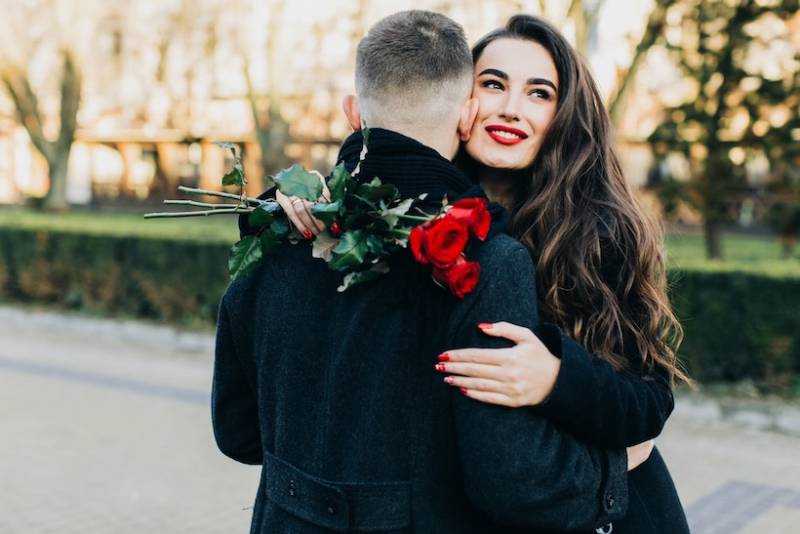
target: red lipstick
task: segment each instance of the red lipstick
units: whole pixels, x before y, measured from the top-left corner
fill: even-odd
[[[513,145],[517,144],[528,137],[528,134],[521,130],[504,125],[489,125],[485,127],[485,129],[488,135],[495,141],[504,145]]]

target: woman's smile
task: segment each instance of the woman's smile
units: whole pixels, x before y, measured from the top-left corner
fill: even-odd
[[[485,130],[492,139],[503,145],[515,145],[528,138],[528,134],[519,129],[503,125],[495,124],[485,126]]]

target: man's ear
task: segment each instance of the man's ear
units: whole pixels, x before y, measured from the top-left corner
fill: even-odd
[[[461,141],[464,142],[468,141],[471,135],[471,131],[477,116],[479,108],[479,103],[477,98],[469,98],[464,104],[462,108],[458,127],[458,131]]]
[[[362,129],[361,113],[357,96],[352,94],[344,97],[342,104],[343,110],[353,131],[357,132]]]

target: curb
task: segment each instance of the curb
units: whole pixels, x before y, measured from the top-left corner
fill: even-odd
[[[716,398],[700,394],[677,394],[675,400],[675,408],[672,415],[688,418],[707,423],[716,422],[728,422],[737,426],[753,430],[777,432],[783,434],[800,437],[800,406],[794,403],[771,400],[743,399],[727,397]]]

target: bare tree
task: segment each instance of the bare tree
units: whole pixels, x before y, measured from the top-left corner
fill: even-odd
[[[649,50],[661,39],[665,28],[667,10],[670,4],[675,3],[670,0],[656,0],[655,5],[648,18],[647,25],[634,51],[633,57],[629,66],[623,73],[616,88],[609,101],[608,107],[610,116],[613,124],[618,127],[623,121],[627,102],[632,89],[635,85],[635,81],[640,67],[643,63]]]
[[[67,36],[62,35],[57,49],[60,66],[59,96],[60,100],[58,133],[54,139],[46,136],[46,119],[27,67],[23,66],[21,58],[31,57],[42,41],[30,43],[22,36],[15,35],[14,26],[22,19],[35,16],[44,6],[39,5],[15,18],[20,12],[18,7],[16,11],[10,6],[0,5],[8,15],[3,33],[19,47],[19,43],[23,43],[22,47],[28,49],[14,57],[6,53],[0,56],[0,82],[10,97],[15,109],[17,117],[26,130],[35,148],[40,152],[47,162],[50,184],[43,206],[48,209],[61,210],[68,209],[66,181],[69,156],[77,127],[77,116],[81,98],[82,78],[75,49],[69,45]],[[58,30],[60,25],[56,14],[53,22]],[[8,39],[3,48],[8,49]]]

